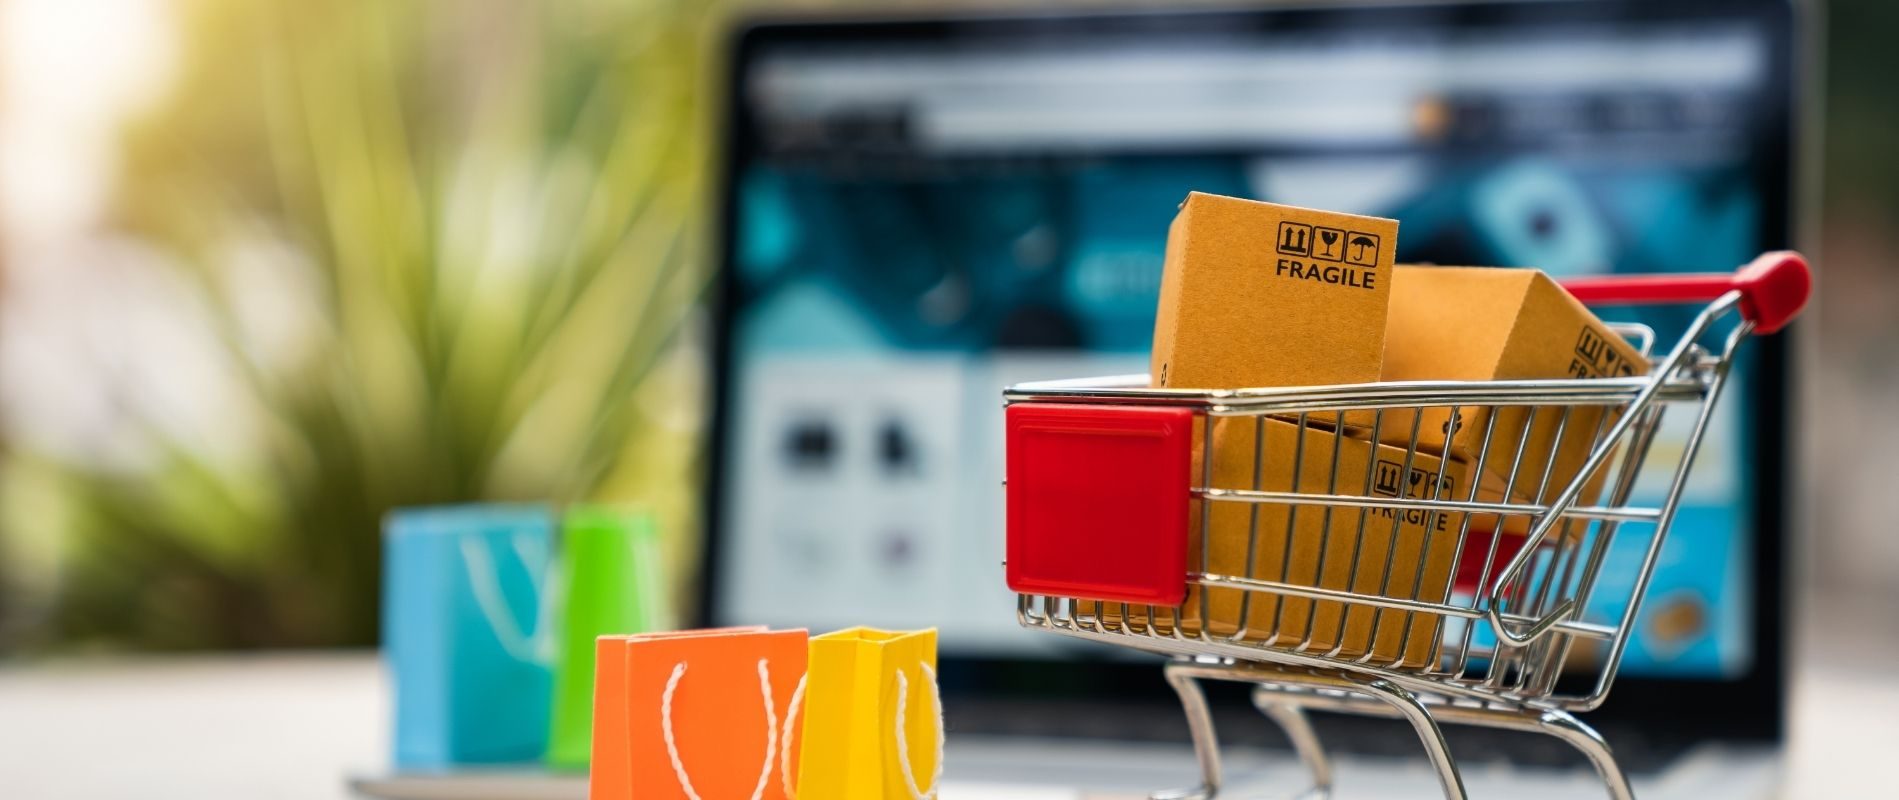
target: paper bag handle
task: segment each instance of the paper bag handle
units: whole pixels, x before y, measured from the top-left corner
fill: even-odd
[[[937,794],[944,767],[944,719],[939,685],[933,667],[923,663],[920,668],[929,679],[933,704],[937,750],[933,774],[930,779],[927,792],[919,788],[913,773],[906,733],[906,717],[908,681],[903,669],[897,669],[898,696],[895,714],[895,730],[899,764],[913,800],[932,800]]]
[[[791,776],[791,762],[790,751],[792,744],[795,725],[806,690],[808,673],[800,678],[787,709],[783,733],[781,737],[780,768],[781,784],[786,800],[795,800],[797,795]]]
[[[676,743],[672,720],[673,699],[679,684],[688,668],[687,662],[681,661],[674,668],[667,682],[662,697],[662,734],[676,779],[689,800],[701,800],[684,766]],[[768,661],[760,658],[757,665],[768,733],[766,752],[758,780],[750,800],[762,800],[772,771],[774,758],[778,751],[779,727],[773,700]]]
[[[927,792],[918,787],[910,761],[906,730],[907,690],[908,680],[903,670],[897,669],[898,697],[895,718],[895,731],[899,763],[913,800],[931,800],[936,796],[943,772],[945,732],[940,690],[934,669],[926,663],[920,667],[930,680],[932,699],[935,710],[937,753],[934,772]],[[807,676],[800,679],[789,706],[784,724],[784,733],[780,740],[782,748],[780,767],[782,787],[787,800],[795,800],[797,793],[792,783],[790,771],[790,753],[793,731],[805,691]]]
[[[512,545],[528,571],[536,595],[538,612],[532,632],[524,631],[508,607],[499,582],[498,568],[489,557],[482,538],[474,536],[460,536],[459,545],[476,603],[503,649],[518,660],[526,663],[545,665],[551,662],[553,642],[551,635],[552,597],[557,593],[548,586],[548,559],[545,550],[536,547],[537,542],[527,534],[512,537]]]

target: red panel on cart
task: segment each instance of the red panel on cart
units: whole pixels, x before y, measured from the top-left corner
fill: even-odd
[[[1037,404],[1014,404],[1007,409],[1007,583],[1012,590],[1024,593],[1173,606],[1184,602],[1194,413],[1183,408]]]

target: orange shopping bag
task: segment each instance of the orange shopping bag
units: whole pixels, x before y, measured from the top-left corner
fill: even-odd
[[[594,736],[589,797],[594,800],[790,800],[785,787],[791,781],[798,755],[795,743],[784,735],[791,704],[806,670],[807,636],[804,630],[778,631],[754,627],[599,638],[597,645]]]

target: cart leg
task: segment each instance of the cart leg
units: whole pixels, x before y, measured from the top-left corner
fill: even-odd
[[[1595,730],[1565,711],[1543,711],[1536,721],[1538,730],[1562,740],[1577,748],[1589,759],[1603,781],[1612,800],[1633,800],[1634,796],[1629,781],[1617,763],[1607,743]]]
[[[1387,680],[1379,679],[1361,684],[1365,693],[1385,702],[1397,710],[1416,730],[1438,775],[1447,800],[1467,800],[1467,795],[1458,770],[1449,752],[1447,743],[1431,712],[1409,691]]]
[[[1322,745],[1303,710],[1297,706],[1275,702],[1275,693],[1256,686],[1251,698],[1255,707],[1282,728],[1288,736],[1301,761],[1312,775],[1313,786],[1300,795],[1301,800],[1329,800],[1332,789],[1331,765]]]
[[[1201,773],[1201,784],[1198,788],[1161,792],[1151,795],[1151,800],[1212,800],[1217,797],[1222,783],[1222,770],[1217,735],[1204,694],[1195,677],[1193,665],[1176,662],[1167,665],[1164,675],[1179,696],[1189,725],[1191,737]]]

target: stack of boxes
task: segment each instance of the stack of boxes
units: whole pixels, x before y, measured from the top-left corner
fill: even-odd
[[[1542,273],[1534,270],[1394,266],[1397,222],[1196,193],[1186,199],[1170,230],[1150,371],[1157,388],[1202,389],[1329,385],[1412,380],[1491,380],[1639,375],[1648,371],[1642,355]],[[1194,473],[1214,488],[1466,501],[1477,500],[1547,501],[1574,480],[1602,428],[1612,422],[1601,409],[1497,409],[1494,423],[1487,408],[1412,410],[1320,414],[1212,418],[1214,458],[1208,473],[1197,434]],[[1271,504],[1208,503],[1206,572],[1430,602],[1447,600],[1464,513]],[[1439,636],[1436,616],[1229,588],[1194,586],[1176,623],[1184,630],[1247,640],[1409,667],[1433,663]],[[1526,521],[1473,514],[1470,529],[1522,534]],[[1596,472],[1583,502],[1592,502],[1606,471]],[[1197,570],[1204,553],[1194,550],[1188,563]],[[1480,454],[1486,431],[1491,431],[1489,452]]]

